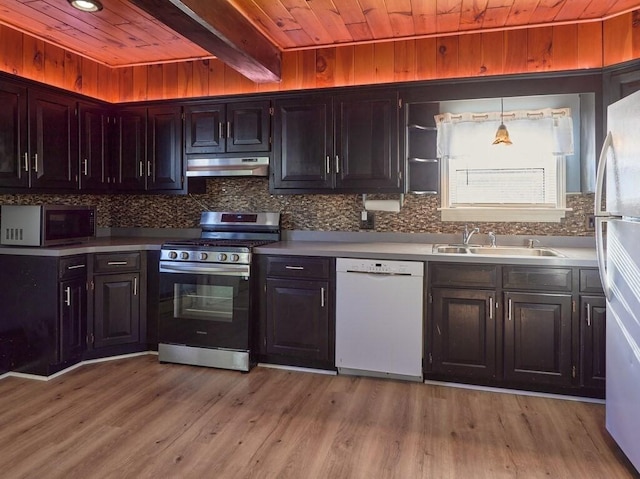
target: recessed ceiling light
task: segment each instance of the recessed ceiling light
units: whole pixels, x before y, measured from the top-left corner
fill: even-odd
[[[69,3],[75,8],[82,11],[89,12],[96,12],[102,10],[103,7],[99,0],[68,0]]]

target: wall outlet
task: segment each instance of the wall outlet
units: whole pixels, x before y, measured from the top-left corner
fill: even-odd
[[[590,231],[594,231],[595,229],[595,216],[593,215],[588,215],[586,219],[586,229]]]
[[[365,230],[373,230],[375,227],[374,215],[372,212],[366,211],[362,211],[361,214],[360,225],[360,229]]]

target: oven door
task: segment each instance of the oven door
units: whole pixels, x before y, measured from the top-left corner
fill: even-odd
[[[234,270],[225,267],[219,270],[210,266],[204,267],[196,263],[191,267],[198,272],[188,272],[189,266],[184,262],[178,265],[180,272],[168,272],[177,269],[161,264],[160,273],[159,338],[160,343],[184,345],[197,347],[218,348],[249,351],[249,324],[250,286],[248,266]]]

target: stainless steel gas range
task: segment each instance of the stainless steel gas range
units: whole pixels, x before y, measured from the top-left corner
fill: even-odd
[[[202,236],[190,240],[170,241],[163,244],[160,257],[159,358],[161,362],[177,363],[247,371],[251,368],[250,338],[252,299],[252,248],[280,240],[280,213],[203,212],[201,218]]]

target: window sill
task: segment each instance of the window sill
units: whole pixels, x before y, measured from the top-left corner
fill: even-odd
[[[458,207],[456,208],[438,208],[441,212],[441,221],[472,221],[495,222],[560,222],[565,216],[567,211],[573,211],[568,208],[515,208],[485,207]]]

